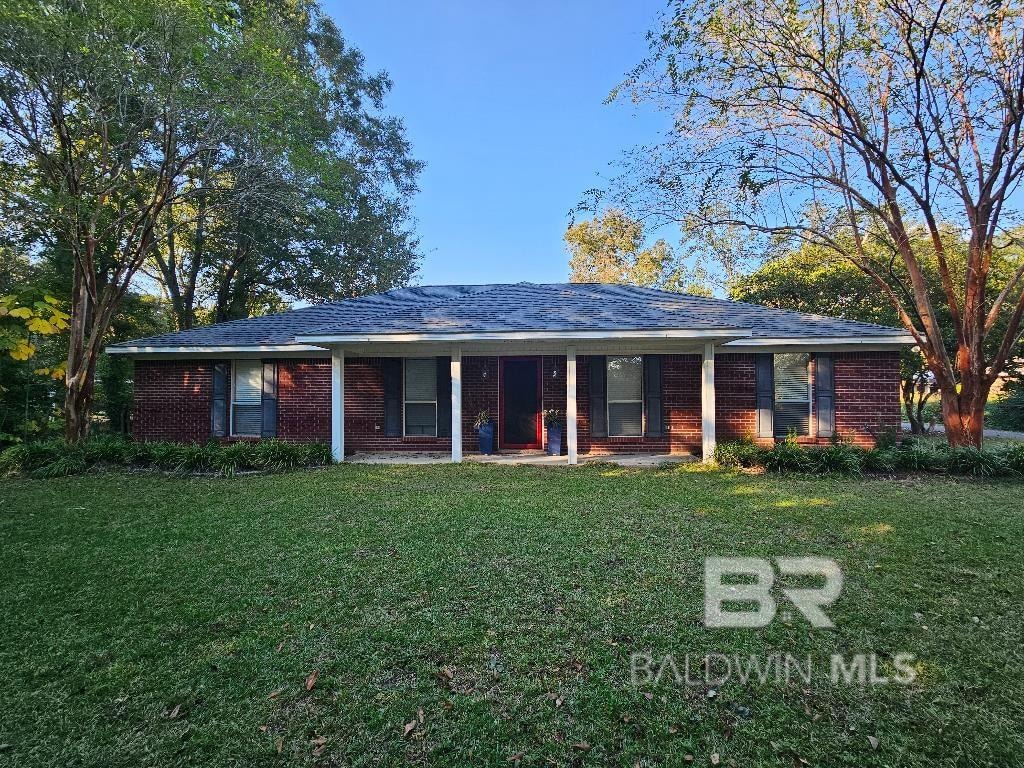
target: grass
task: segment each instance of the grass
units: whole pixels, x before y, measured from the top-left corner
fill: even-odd
[[[894,480],[752,475],[688,466],[655,471],[593,466],[560,469],[466,464],[461,466],[345,466],[292,474],[227,479],[115,474],[0,482],[0,543],[4,552],[0,764],[23,766],[257,765],[681,765],[689,754],[697,765],[778,766],[1014,766],[1024,755],[1024,581],[1019,558],[1024,533],[1019,484],[933,478]],[[845,574],[844,594],[827,610],[837,629],[815,631],[795,610],[760,630],[707,630],[702,624],[703,557],[820,555],[838,560]],[[719,685],[631,684],[630,654],[789,653],[827,668],[829,654],[877,653],[882,662],[901,650],[915,655],[917,678],[913,685],[836,685],[824,680]]]

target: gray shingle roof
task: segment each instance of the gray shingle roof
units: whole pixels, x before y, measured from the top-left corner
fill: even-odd
[[[802,339],[820,337],[849,337],[851,341],[905,334],[901,329],[770,308],[721,299],[707,298],[626,285],[517,283],[509,284],[429,286],[397,289],[382,293],[265,316],[217,324],[113,345],[134,347],[279,345],[296,343],[296,336],[316,335],[552,331],[711,330],[750,329],[754,338]]]

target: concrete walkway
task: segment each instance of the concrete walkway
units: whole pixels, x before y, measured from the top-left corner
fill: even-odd
[[[998,429],[992,429],[986,428],[984,431],[984,437],[1024,441],[1024,432]],[[943,425],[937,423],[931,430],[931,434],[944,434],[945,430]],[[909,434],[911,428],[910,424],[905,422],[902,426],[904,431]]]
[[[696,461],[696,457],[688,454],[649,454],[637,453],[631,454],[622,453],[606,455],[579,455],[579,464],[605,462],[627,467],[656,467],[668,464],[686,463]],[[429,452],[395,451],[382,453],[358,453],[346,458],[347,462],[362,464],[429,464],[450,462],[450,452]],[[470,462],[515,465],[567,466],[567,456],[550,456],[542,452],[511,452],[488,455],[474,454],[464,454],[464,461]]]

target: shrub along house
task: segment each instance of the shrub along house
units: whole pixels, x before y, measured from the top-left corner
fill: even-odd
[[[138,440],[208,441],[266,437],[329,441],[338,460],[351,453],[411,450],[450,452],[453,462],[477,448],[472,426],[478,411],[491,412],[499,450],[541,449],[546,441],[541,411],[553,407],[566,415],[563,444],[570,464],[581,454],[628,452],[692,453],[709,457],[717,440],[747,437],[766,442],[793,435],[810,443],[842,439],[872,445],[881,430],[900,428],[899,351],[913,340],[898,329],[617,284],[519,284],[414,287],[113,345],[107,352],[133,356],[135,365],[133,433]]]

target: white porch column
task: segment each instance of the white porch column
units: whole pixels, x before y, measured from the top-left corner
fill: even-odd
[[[332,454],[335,461],[340,462],[344,461],[344,350],[335,348],[332,352],[331,420],[331,434]]]
[[[452,350],[450,359],[451,381],[451,461],[457,463],[462,461],[462,388],[461,365],[461,348],[456,347]]]
[[[715,347],[713,342],[705,343],[702,361],[702,384],[701,393],[702,415],[702,452],[704,462],[713,460],[716,443],[715,369],[714,363]]]
[[[566,425],[566,436],[568,459],[568,464],[573,465],[578,464],[577,445],[577,370],[576,351],[575,347],[567,347],[567,354],[566,370],[567,390]]]

